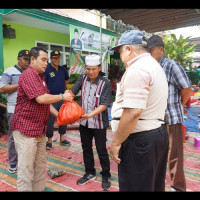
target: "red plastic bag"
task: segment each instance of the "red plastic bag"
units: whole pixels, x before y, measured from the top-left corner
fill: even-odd
[[[81,118],[82,115],[84,115],[84,111],[81,106],[77,104],[73,99],[70,103],[70,101],[64,101],[64,102],[59,111],[57,119],[57,126],[64,125],[72,124],[73,123],[77,121]]]

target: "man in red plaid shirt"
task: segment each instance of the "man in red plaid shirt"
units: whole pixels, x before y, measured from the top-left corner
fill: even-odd
[[[54,95],[49,94],[49,91],[46,84],[43,73],[45,72],[48,62],[48,54],[46,50],[38,47],[33,47],[30,51],[29,58],[30,62],[30,66],[21,75],[18,82],[19,86],[18,89],[17,102],[12,122],[12,127],[15,144],[18,155],[18,169],[17,187],[18,191],[42,191],[45,189],[46,175],[45,167],[46,163],[46,139],[45,134],[47,127],[47,121],[50,113],[57,117],[58,111],[50,104],[61,100],[68,101],[72,100],[71,94],[66,91],[64,94]]]

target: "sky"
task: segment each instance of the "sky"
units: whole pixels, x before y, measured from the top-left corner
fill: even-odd
[[[181,33],[184,37],[192,36],[191,37],[191,38],[200,37],[200,26],[190,26],[188,27],[180,28],[172,30],[170,30],[171,33],[175,33],[177,37],[179,37]]]

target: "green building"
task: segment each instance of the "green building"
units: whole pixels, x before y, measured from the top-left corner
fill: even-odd
[[[7,68],[16,64],[17,60],[17,55],[20,50],[25,49],[30,49],[35,46],[39,46],[47,49],[49,54],[53,50],[59,50],[61,53],[61,65],[68,64],[69,60],[70,44],[70,26],[74,26],[79,27],[86,29],[90,31],[101,32],[99,27],[75,20],[59,13],[52,12],[42,9],[0,9],[0,75]],[[15,36],[5,37],[5,34],[3,34],[3,25],[15,30]],[[112,37],[119,37],[119,34],[102,28],[102,34]],[[85,51],[81,51],[81,55],[86,55],[92,53],[92,51]]]

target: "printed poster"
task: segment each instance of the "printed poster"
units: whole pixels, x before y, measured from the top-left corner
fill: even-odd
[[[70,25],[69,27],[70,29],[70,44],[72,48],[79,50],[93,52],[99,53],[100,51],[100,33],[98,32],[83,28],[75,26]],[[108,48],[114,47],[117,41],[117,38],[115,37],[103,34],[102,35],[102,52],[104,52],[108,50]]]

